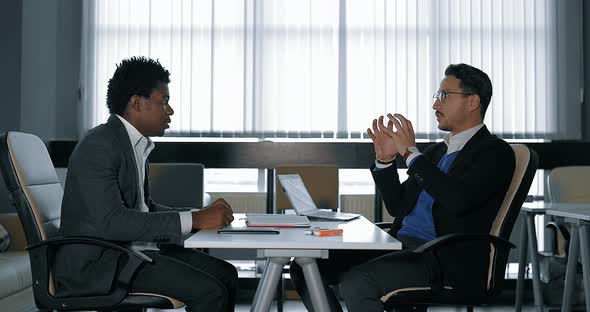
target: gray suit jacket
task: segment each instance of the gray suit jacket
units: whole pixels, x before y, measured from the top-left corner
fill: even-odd
[[[145,181],[145,198],[139,198],[137,168],[131,143],[125,127],[117,117],[112,114],[106,123],[91,129],[78,144],[70,157],[62,204],[60,234],[64,236],[87,236],[96,237],[127,246],[136,241],[157,242],[181,242],[181,228],[179,214],[172,208],[156,204],[150,198],[148,177]],[[56,295],[61,296],[84,295],[98,295],[107,293],[111,287],[116,274],[121,256],[119,252],[97,246],[83,245],[73,245],[60,248],[56,254],[55,279],[57,283]],[[140,212],[141,200],[145,200],[151,212]]]

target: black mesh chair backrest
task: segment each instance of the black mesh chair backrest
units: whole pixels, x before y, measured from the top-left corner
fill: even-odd
[[[45,145],[36,135],[10,131],[3,134],[0,138],[0,169],[8,190],[10,199],[13,203],[22,222],[28,244],[34,244],[55,236],[59,228],[61,205],[63,190]]]

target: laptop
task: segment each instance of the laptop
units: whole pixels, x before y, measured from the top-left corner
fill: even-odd
[[[282,175],[278,175],[279,181],[297,215],[303,215],[312,218],[316,218],[340,221],[348,221],[359,217],[359,214],[345,213],[319,210],[316,206],[306,188],[299,174],[286,174]]]

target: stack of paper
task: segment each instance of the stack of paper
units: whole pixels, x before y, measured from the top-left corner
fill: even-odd
[[[310,227],[311,225],[308,218],[306,216],[302,216],[286,214],[246,214],[246,223],[248,227],[266,227],[285,228],[306,227]]]

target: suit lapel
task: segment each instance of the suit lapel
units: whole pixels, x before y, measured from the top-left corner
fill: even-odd
[[[116,132],[116,137],[119,141],[119,144],[123,152],[126,164],[125,168],[131,169],[132,173],[128,170],[125,172],[119,172],[119,183],[123,182],[121,186],[121,190],[125,197],[124,201],[130,204],[130,208],[135,209],[139,209],[138,203],[139,205],[138,178],[138,171],[132,146],[128,133],[125,127],[116,115],[111,115],[106,123]]]
[[[149,203],[148,199],[152,197],[151,196],[150,191],[151,193],[150,184],[151,184],[149,178],[150,177],[149,172],[149,160],[146,160],[145,168],[144,187],[144,198],[142,199],[148,206],[149,209]]]
[[[438,165],[438,164],[442,158],[446,153],[448,148],[446,144],[442,143],[441,142],[441,147],[436,150],[433,156],[435,157],[431,158],[435,161],[434,165]]]
[[[448,172],[449,175],[452,175],[455,170],[461,170],[464,166],[470,162],[472,155],[471,151],[479,145],[482,141],[481,139],[487,136],[491,135],[486,126],[485,125],[477,132],[473,136],[460,151],[455,160],[451,166]]]

